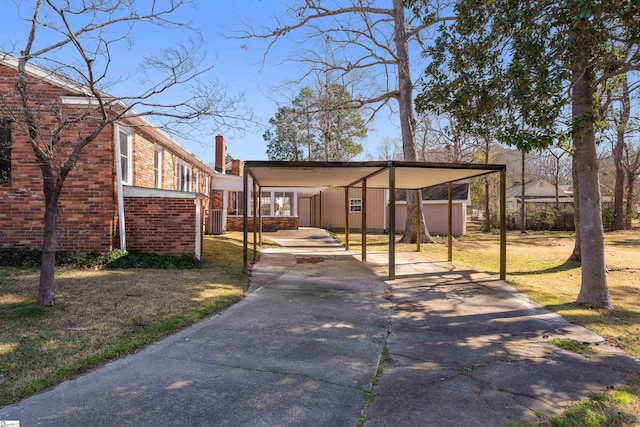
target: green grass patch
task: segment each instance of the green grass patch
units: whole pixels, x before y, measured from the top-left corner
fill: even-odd
[[[56,270],[56,306],[44,309],[36,304],[39,271],[34,267],[0,267],[0,346],[0,406],[10,404],[37,392],[100,366],[109,361],[136,351],[231,305],[242,299],[248,278],[242,271],[242,234],[229,233],[222,238],[206,235],[203,246],[203,261],[198,269],[179,269],[173,259],[171,268],[163,269],[157,258],[149,258],[157,268],[139,268],[144,262],[132,257],[128,269],[100,269],[67,266]],[[131,255],[127,252],[126,256],[112,256],[110,261],[119,261]]]
[[[572,339],[558,338],[549,341],[555,346],[565,350],[580,354],[584,353],[589,351],[589,345]]]

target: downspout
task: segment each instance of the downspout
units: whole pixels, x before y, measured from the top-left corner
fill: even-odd
[[[196,215],[195,224],[196,228],[195,255],[198,260],[201,260],[202,256],[201,251],[202,227],[202,201],[197,195],[195,200],[196,208]]]
[[[126,240],[124,202],[122,175],[121,167],[120,166],[121,156],[119,140],[119,126],[114,123],[114,139],[116,159],[115,166],[116,164],[117,192],[118,218],[119,225],[120,245],[120,249],[126,251]]]

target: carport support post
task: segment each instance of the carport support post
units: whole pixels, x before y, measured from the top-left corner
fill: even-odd
[[[253,182],[253,206],[252,210],[253,220],[253,260],[255,263],[257,256],[257,230],[258,224],[256,212],[257,204],[257,186],[255,180]]]
[[[448,262],[452,262],[452,246],[453,234],[452,236],[453,228],[452,204],[453,190],[453,185],[451,181],[448,184],[448,236],[447,240],[448,248]]]
[[[500,280],[506,280],[506,170],[502,170],[500,173]]]
[[[248,208],[247,210],[248,202],[248,173],[243,174],[243,204],[245,208],[243,210],[243,273],[246,274],[248,273]]]
[[[345,187],[345,247],[348,252],[349,249],[349,187]]]
[[[262,188],[260,185],[258,188],[258,200],[260,200],[260,205],[258,209],[258,218],[259,230],[258,228],[259,234],[259,245],[262,249],[262,236],[263,226],[262,217],[261,198]]]
[[[362,226],[362,262],[367,262],[367,180],[365,179],[362,183],[362,212],[361,216]]]
[[[416,203],[415,217],[416,237],[417,249],[416,247],[417,252],[421,252],[421,214],[421,208],[420,203]],[[421,201],[420,194],[420,190],[416,190],[416,201]]]
[[[393,161],[389,161],[389,206],[390,204],[389,213],[389,280],[395,280],[395,237],[396,217],[395,206],[396,202],[395,187],[395,165]]]

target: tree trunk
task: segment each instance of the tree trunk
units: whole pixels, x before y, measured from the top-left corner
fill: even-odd
[[[635,178],[635,173],[628,173],[627,176],[627,193],[625,221],[625,229],[632,229],[632,220],[634,213],[633,209],[634,205],[634,199],[633,195]]]
[[[484,178],[485,190],[485,215],[483,228],[483,232],[487,232],[487,233],[491,231],[490,208],[490,187],[489,183],[488,178]]]
[[[39,281],[38,304],[44,307],[53,306],[55,303],[55,257],[57,246],[57,221],[59,192],[55,188],[53,175],[49,167],[41,166],[43,172],[44,184],[43,188],[45,201],[45,208],[43,238],[41,268]]]
[[[594,111],[593,75],[593,67],[585,62],[578,62],[572,68],[572,82],[573,92],[572,111],[573,125],[577,127],[573,129],[573,141],[578,178],[580,217],[581,252],[583,256],[582,268],[581,287],[577,300],[579,304],[593,308],[612,308],[607,284],[604,247],[604,234],[602,224],[602,217],[594,123],[591,119]]]
[[[417,157],[415,138],[415,122],[413,108],[413,84],[410,71],[410,65],[408,49],[408,40],[406,32],[403,0],[393,0],[394,18],[394,42],[396,49],[398,68],[398,96],[399,112],[403,151],[405,161],[416,161]],[[404,234],[399,241],[403,243],[413,243],[417,242],[415,218],[411,213],[416,211],[416,207],[421,205],[421,196],[416,197],[415,191],[407,191],[407,215]],[[422,211],[420,210],[421,242],[434,243],[427,229]]]
[[[623,159],[625,139],[625,135],[630,115],[630,105],[628,81],[625,74],[621,83],[622,92],[619,122],[617,123],[616,142],[612,150],[615,168],[614,206],[614,217],[612,225],[612,230],[621,230],[625,228],[623,204],[624,206],[624,182],[625,174],[623,166]]]
[[[525,197],[526,196],[525,189],[525,169],[526,155],[524,151],[522,151],[521,156],[521,198],[520,221],[520,229],[521,233],[526,233],[526,218]]]
[[[580,222],[579,188],[578,184],[579,176],[578,178],[576,159],[575,154],[572,158],[573,203],[574,211],[574,217],[575,239],[573,251],[568,260],[580,263],[582,259],[581,254]]]

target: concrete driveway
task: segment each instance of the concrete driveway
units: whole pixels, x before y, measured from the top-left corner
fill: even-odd
[[[597,344],[602,339],[529,301],[504,283],[482,273],[456,270],[446,263],[427,262],[415,253],[398,254],[397,280],[386,284],[386,254],[369,253],[367,265],[338,245],[323,230],[304,229],[294,232],[279,232],[266,235],[284,246],[264,251],[253,270],[248,297],[225,312],[120,361],[14,405],[0,409],[0,420],[21,420],[21,426],[140,426],[177,425],[200,426],[271,426],[275,425],[356,426],[385,344],[389,350],[379,382],[373,389],[375,397],[365,412],[367,426],[430,426],[503,425],[509,421],[536,420],[536,413],[548,416],[562,411],[569,402],[587,397],[591,392],[619,386],[640,371],[640,362],[602,344],[594,353],[579,355],[560,350],[547,342],[554,337],[566,337]]]

